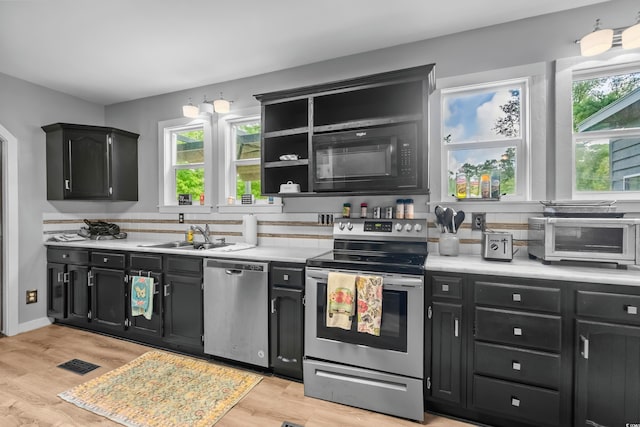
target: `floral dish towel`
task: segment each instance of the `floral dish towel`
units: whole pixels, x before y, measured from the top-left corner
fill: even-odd
[[[375,336],[379,336],[380,332],[382,312],[382,304],[383,278],[379,276],[358,276],[356,281],[357,297],[357,318],[358,322],[357,327],[358,332],[368,333]]]

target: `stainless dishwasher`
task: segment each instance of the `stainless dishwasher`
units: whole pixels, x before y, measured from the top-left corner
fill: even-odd
[[[204,352],[211,355],[264,367],[269,367],[268,293],[268,263],[233,260],[204,259]]]

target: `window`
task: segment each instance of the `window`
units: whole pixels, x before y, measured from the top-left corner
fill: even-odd
[[[483,175],[494,182],[498,176],[500,181],[499,191],[494,187],[494,196],[499,195],[514,200],[522,200],[526,198],[527,192],[526,172],[529,128],[528,117],[528,101],[529,79],[519,79],[444,89],[441,94],[441,123],[443,174],[442,192],[444,200],[454,195],[459,198],[483,198],[482,185]]]
[[[160,207],[178,206],[181,195],[190,195],[192,203],[192,209],[199,209],[202,204],[208,208],[212,196],[210,173],[212,159],[210,147],[211,143],[211,125],[207,122],[199,120],[190,121],[183,119],[179,119],[159,123],[161,165],[163,165],[160,171]],[[183,205],[179,207],[184,210],[191,210]]]
[[[578,70],[573,72],[571,91],[572,95],[573,168],[573,194],[577,197],[613,192],[640,192],[640,63],[629,66],[617,66]]]
[[[259,117],[246,117],[227,120],[228,131],[227,142],[227,157],[229,161],[229,168],[227,176],[227,198],[233,198],[233,203],[241,203],[243,197],[250,194],[254,203],[266,203],[268,199],[261,195],[261,169],[260,165],[261,153],[261,123]]]

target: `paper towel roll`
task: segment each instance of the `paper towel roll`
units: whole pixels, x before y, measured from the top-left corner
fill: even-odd
[[[246,243],[253,245],[257,245],[257,217],[253,215],[243,215],[243,235]]]

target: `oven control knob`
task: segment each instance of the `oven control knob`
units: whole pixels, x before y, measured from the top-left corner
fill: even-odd
[[[400,232],[401,230],[402,232],[402,224],[400,223],[396,223],[395,227],[396,231]]]
[[[351,222],[347,222],[347,225],[346,226],[348,230],[352,230],[353,228],[353,224]]]
[[[423,229],[422,228],[421,224],[417,224],[414,226],[414,230],[417,232],[419,232]]]
[[[345,226],[346,225],[341,222],[338,223],[338,227],[340,230],[344,230]]]
[[[406,224],[404,228],[406,230],[404,231],[410,232],[412,229],[412,225],[410,224]]]

